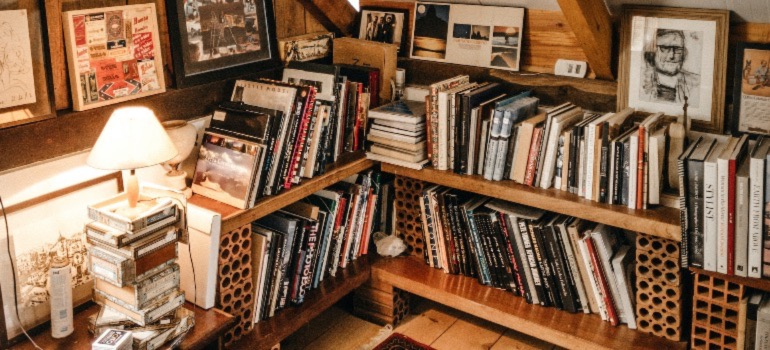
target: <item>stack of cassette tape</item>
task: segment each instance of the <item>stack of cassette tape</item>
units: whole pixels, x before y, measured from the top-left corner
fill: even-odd
[[[195,325],[193,312],[183,307],[185,300],[184,292],[180,288],[180,269],[177,263],[177,243],[185,230],[183,209],[171,198],[140,198],[140,203],[144,206],[140,215],[130,218],[121,214],[117,208],[125,205],[125,195],[121,195],[88,207],[89,217],[92,221],[85,225],[86,237],[89,244],[90,267],[95,283],[94,299],[101,307],[100,311],[89,319],[89,330],[97,336],[109,330],[126,330],[131,332],[133,349],[154,350],[169,342],[178,341]]]

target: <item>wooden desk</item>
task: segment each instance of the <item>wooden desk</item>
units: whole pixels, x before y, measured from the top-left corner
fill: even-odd
[[[198,307],[193,308],[192,304],[186,302],[185,307],[195,311],[195,325],[181,343],[180,348],[193,350],[202,349],[211,344],[216,344],[218,338],[234,325],[235,320],[233,316],[216,309],[205,310]],[[91,349],[91,343],[96,339],[87,332],[87,317],[99,311],[99,306],[95,304],[76,314],[74,319],[75,331],[68,337],[61,339],[53,339],[48,329],[33,337],[34,341],[43,349],[62,350],[70,350]],[[25,338],[21,343],[14,345],[9,349],[16,350],[34,350],[34,346]]]

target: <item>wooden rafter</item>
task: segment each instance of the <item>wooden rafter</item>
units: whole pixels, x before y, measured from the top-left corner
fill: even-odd
[[[615,79],[611,69],[612,45],[612,22],[604,1],[600,0],[557,0],[566,19],[583,49],[587,58],[588,63],[598,78],[607,79]]]
[[[322,24],[328,29],[346,35],[350,34],[352,25],[355,21],[357,12],[347,0],[299,0],[306,10],[310,13]]]

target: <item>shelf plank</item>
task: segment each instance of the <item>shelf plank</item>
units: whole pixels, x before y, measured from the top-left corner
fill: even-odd
[[[681,233],[679,223],[679,210],[660,206],[652,209],[642,210],[635,210],[619,205],[612,205],[587,200],[577,195],[564,191],[553,189],[546,190],[518,184],[510,180],[498,181],[488,181],[477,175],[470,176],[457,174],[451,171],[440,171],[429,167],[421,170],[410,169],[390,164],[382,163],[381,168],[383,172],[394,174],[484,195],[576,217],[590,221],[656,236],[675,241],[681,241]]]
[[[185,307],[195,312],[195,325],[185,337],[179,347],[180,349],[195,350],[204,349],[218,342],[218,338],[234,325],[234,317],[217,309],[204,310],[189,303],[185,303]],[[48,328],[33,337],[33,339],[42,349],[61,350],[84,350],[91,349],[91,345],[95,338],[88,333],[87,328],[88,317],[98,312],[100,307],[95,304],[74,315],[74,332],[70,336],[60,339],[54,339]],[[36,348],[25,339],[20,343],[11,347],[12,350],[32,350]]]
[[[259,199],[253,208],[242,210],[200,195],[193,195],[188,202],[222,214],[222,232],[229,232],[278,210],[307,196],[317,191],[325,188],[349,176],[371,168],[374,163],[370,160],[366,159],[362,153],[353,153],[340,160],[323,174],[310,179],[303,179],[301,184],[292,186],[290,190],[285,190],[277,195],[270,196]]]
[[[301,305],[288,307],[273,317],[256,324],[253,330],[231,345],[229,349],[269,349],[297,330],[337,302],[343,297],[362,285],[369,280],[371,272],[371,265],[367,256],[363,256],[349,264],[345,269],[339,270],[336,277],[327,276],[317,289],[309,291]]]
[[[683,342],[674,342],[627,328],[624,324],[615,328],[595,314],[574,314],[548,307],[527,304],[524,298],[516,297],[508,292],[479,284],[477,280],[469,277],[446,274],[440,270],[431,268],[417,259],[405,258],[381,259],[372,266],[372,279],[382,281],[395,287],[534,337],[544,340],[562,347],[573,349],[685,349],[687,344]]]
[[[743,285],[758,290],[770,292],[770,280],[761,278],[752,278],[744,277],[733,275],[729,275],[717,272],[709,271],[702,269],[694,267],[690,267],[689,270],[695,273],[707,275],[731,282]]]

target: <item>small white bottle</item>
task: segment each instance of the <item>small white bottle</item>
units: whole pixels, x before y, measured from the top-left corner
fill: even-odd
[[[63,338],[71,334],[74,331],[73,320],[72,289],[71,272],[70,262],[66,258],[54,257],[49,272],[49,280],[51,315],[51,330],[53,338]]]

